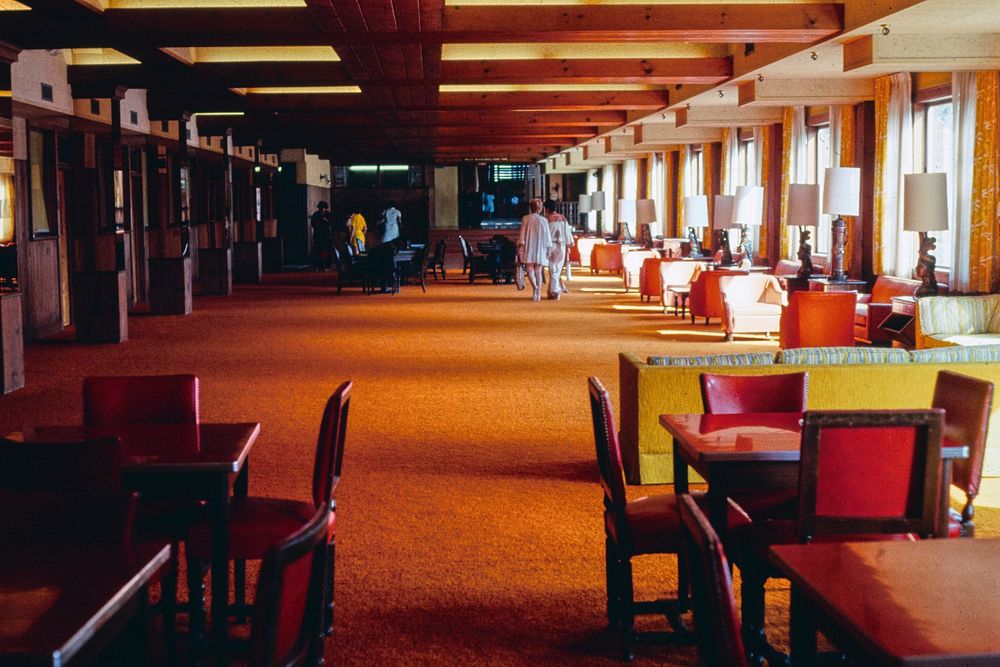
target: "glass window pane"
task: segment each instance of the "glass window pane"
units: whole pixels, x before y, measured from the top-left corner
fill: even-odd
[[[925,173],[947,173],[948,197],[949,202],[954,203],[953,142],[953,117],[951,100],[927,105],[925,117]],[[951,264],[952,243],[950,230],[933,233],[937,240],[935,253],[938,268],[948,268]]]
[[[46,135],[39,131],[30,131],[29,136],[29,155],[31,199],[32,231],[34,235],[47,235],[56,233],[55,226],[56,220],[51,209],[52,205],[49,194],[54,188],[54,179],[53,162],[46,153],[51,147],[52,142],[46,140]]]

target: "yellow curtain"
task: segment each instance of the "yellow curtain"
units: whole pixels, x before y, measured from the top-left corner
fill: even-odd
[[[779,228],[779,247],[778,260],[788,257],[791,231],[780,224],[787,218],[788,192],[788,187],[793,178],[792,170],[793,166],[792,145],[792,138],[795,113],[794,108],[786,107],[783,112],[782,133],[782,171],[781,196]]]
[[[735,184],[728,183],[731,165],[729,163],[729,155],[726,148],[730,140],[730,136],[732,132],[739,131],[735,128],[727,128],[722,128],[721,141],[722,150],[720,159],[721,171],[721,181],[719,185],[719,193],[724,193],[730,190]]]
[[[997,273],[996,261],[997,253],[995,229],[998,221],[998,87],[999,72],[993,71],[977,72],[976,79],[977,92],[974,165],[972,188],[972,203],[970,245],[970,272],[969,289],[975,291],[992,291],[994,280]]]
[[[885,216],[885,199],[883,194],[886,186],[885,182],[884,167],[886,159],[886,148],[888,137],[888,109],[890,94],[890,79],[887,75],[875,79],[875,131],[874,200],[873,239],[872,249],[873,271],[877,276],[883,272],[882,249],[883,244],[882,235],[882,227]]]
[[[13,175],[6,173],[0,173],[0,244],[7,244],[14,241],[14,210],[13,206],[14,198],[14,188]]]
[[[686,147],[678,153],[676,201],[675,238],[681,238],[686,236],[683,224],[684,200],[686,185],[686,176],[688,160],[689,147]]]
[[[713,246],[713,241],[711,223],[714,206],[714,193],[718,192],[718,188],[714,181],[713,177],[714,171],[713,167],[715,160],[713,148],[713,144],[706,143],[702,145],[703,193],[708,197],[709,222],[709,226],[703,228],[702,235],[703,233],[702,243],[703,247],[710,248]]]
[[[769,259],[769,231],[771,222],[766,212],[769,208],[768,195],[770,191],[768,180],[772,150],[772,134],[770,126],[766,126],[759,134],[762,145],[755,147],[761,157],[761,172],[759,185],[764,188],[765,198],[765,213],[760,230],[758,245],[758,253],[761,258]],[[779,226],[781,221],[776,221]]]
[[[855,138],[855,122],[854,107],[850,105],[839,106],[840,128],[840,167],[856,167],[855,160],[854,144]],[[846,228],[846,239],[844,257],[844,270],[850,272],[851,262],[856,230],[856,216],[845,216]],[[823,179],[823,174],[818,176]]]

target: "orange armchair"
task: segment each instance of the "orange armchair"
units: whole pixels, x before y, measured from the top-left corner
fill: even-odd
[[[704,317],[706,326],[711,318],[724,318],[725,310],[719,283],[722,278],[735,275],[748,275],[747,271],[714,270],[716,271],[702,271],[691,285],[691,289],[689,297],[689,307],[693,324],[696,317]]]
[[[639,288],[641,300],[650,301],[652,296],[659,296],[661,293],[661,287],[659,269],[660,263],[673,260],[656,257],[649,257],[644,260],[639,272]]]
[[[592,275],[600,271],[608,271],[620,274],[623,268],[621,245],[615,244],[599,244],[594,246],[591,252],[590,263],[590,268]]]
[[[854,321],[857,298],[855,292],[827,292],[797,291],[790,293],[788,306],[782,309],[780,325],[780,345],[782,349],[806,347],[841,346],[855,346]]]

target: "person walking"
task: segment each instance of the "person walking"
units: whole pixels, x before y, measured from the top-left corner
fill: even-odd
[[[549,257],[549,275],[548,298],[558,300],[562,292],[569,292],[566,283],[562,279],[563,266],[567,266],[567,280],[569,279],[568,262],[568,252],[573,243],[572,232],[566,217],[556,211],[556,203],[550,199],[545,202],[544,206],[553,243],[553,247]]]
[[[329,269],[332,264],[332,250],[333,246],[332,227],[332,221],[328,209],[328,204],[324,200],[317,203],[317,209],[311,217],[310,222],[313,232],[313,244],[314,266],[317,270],[324,271]]]
[[[395,240],[400,237],[401,212],[396,207],[395,202],[389,201],[387,207],[383,212],[381,221],[382,231],[382,243],[387,243]]]
[[[548,263],[553,244],[548,223],[540,214],[542,207],[541,199],[531,199],[529,203],[529,213],[522,218],[518,244],[518,254],[525,267],[529,280],[533,288],[532,301],[539,301],[542,281],[542,267]]]
[[[353,248],[356,253],[364,253],[366,249],[365,246],[365,234],[367,231],[367,226],[364,216],[359,212],[355,212],[350,217],[348,221],[348,232],[350,236],[350,242]]]

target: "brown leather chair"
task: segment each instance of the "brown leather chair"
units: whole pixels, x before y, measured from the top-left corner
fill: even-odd
[[[696,633],[700,662],[709,667],[746,667],[748,663],[740,630],[740,620],[733,592],[731,570],[720,540],[703,512],[689,494],[679,494],[678,499],[680,515],[686,539],[686,551],[690,573]]]
[[[852,347],[855,343],[854,322],[857,299],[855,292],[830,292],[796,291],[789,294],[789,304],[782,308],[780,323],[780,345],[782,349],[810,347],[841,346]]]
[[[949,515],[949,537],[973,537],[975,532],[973,502],[978,493],[981,477],[994,388],[993,383],[948,371],[939,371],[936,381],[932,407],[945,409],[944,438],[950,442],[966,444],[969,448],[969,458],[953,460],[951,483],[965,493],[966,501],[960,513],[950,508]]]
[[[626,498],[624,473],[618,436],[609,395],[597,378],[590,377],[588,382],[597,458],[603,492],[606,559],[607,611],[610,627],[620,630],[624,659],[633,659],[639,636],[634,629],[634,619],[637,614],[651,614],[666,615],[675,630],[684,633],[679,614],[687,608],[687,571],[682,561],[683,539],[679,519],[677,499],[672,493],[662,493],[630,500]],[[678,554],[678,599],[652,602],[635,602],[633,593],[631,558],[648,554]],[[749,524],[748,516],[732,504],[729,519],[731,527],[735,529]],[[705,494],[696,494],[699,501]]]

